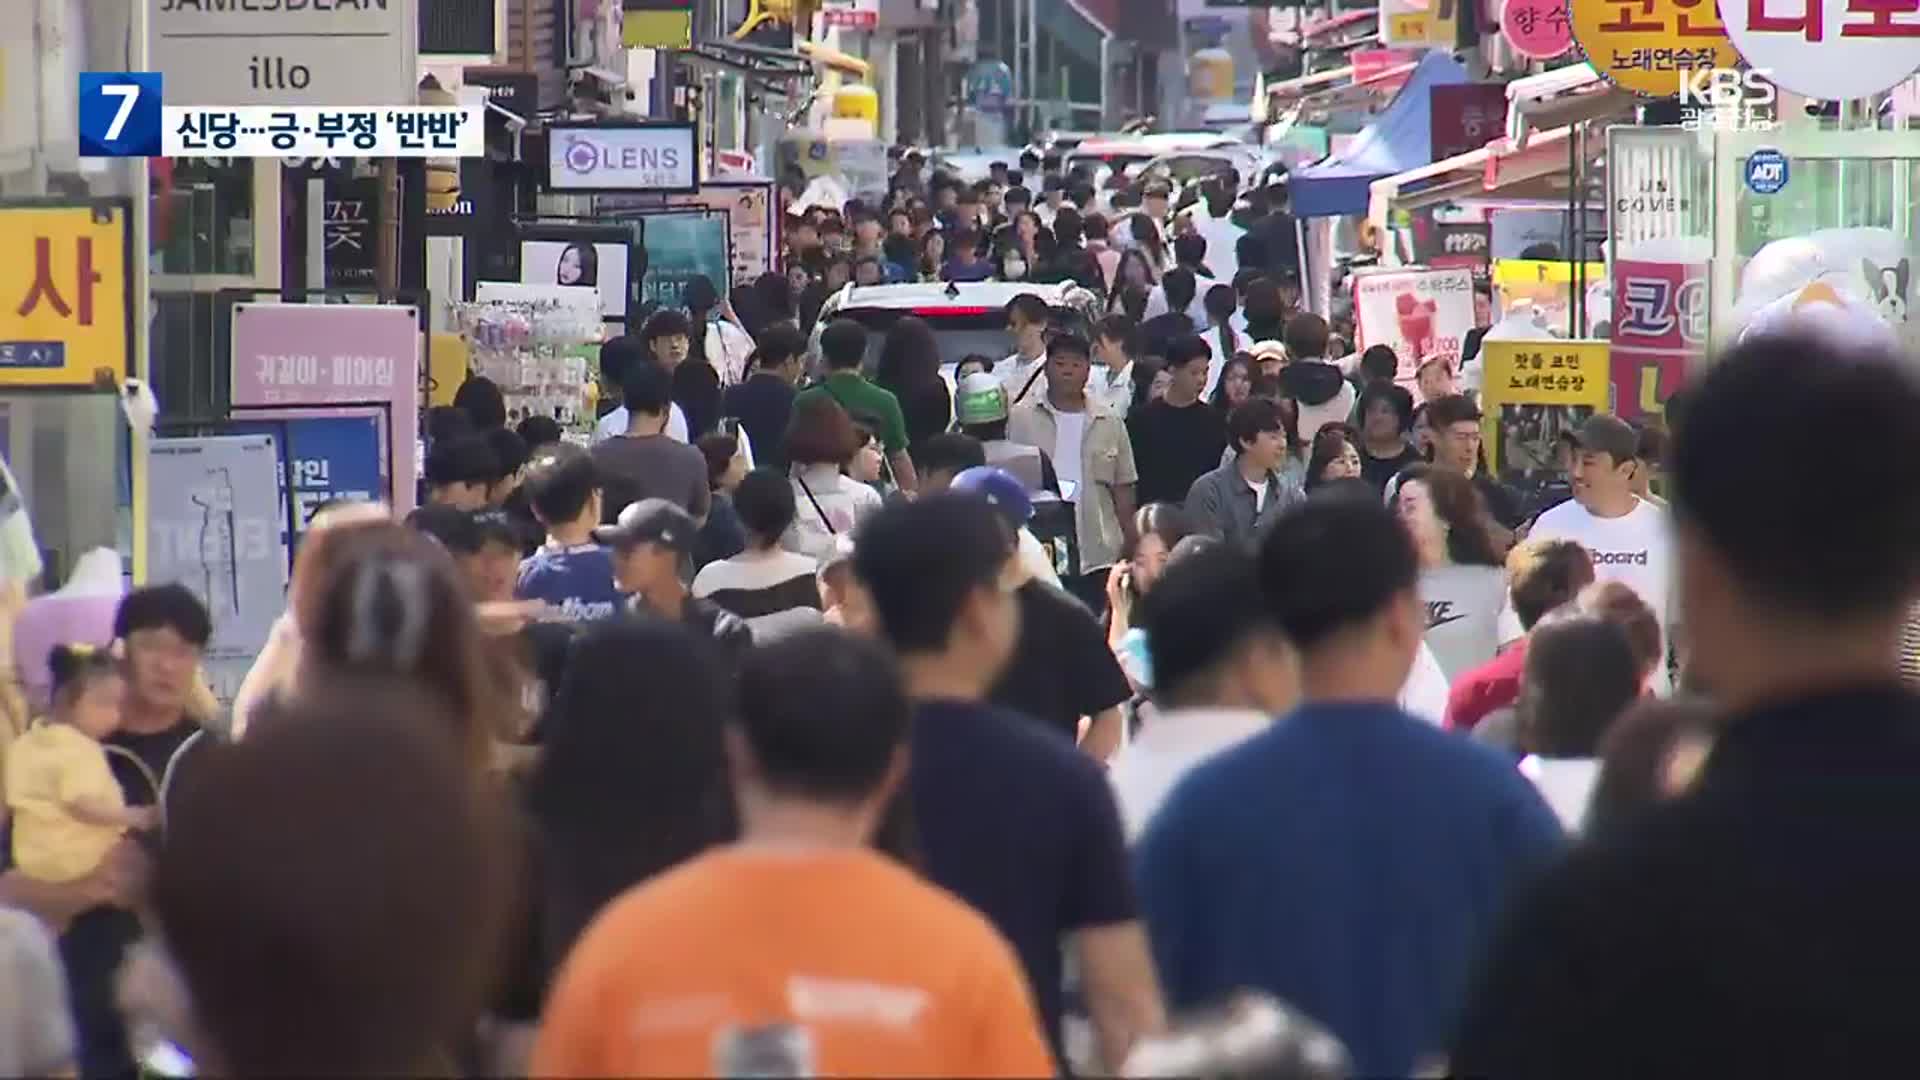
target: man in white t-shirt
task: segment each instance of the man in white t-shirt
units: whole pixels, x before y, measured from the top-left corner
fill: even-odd
[[[1598,581],[1619,581],[1632,587],[1660,619],[1665,641],[1674,640],[1671,623],[1674,563],[1672,537],[1666,513],[1654,504],[1636,497],[1632,489],[1639,445],[1638,432],[1617,417],[1599,413],[1568,435],[1574,450],[1571,480],[1573,499],[1540,515],[1529,534],[1529,539],[1569,539],[1579,543],[1589,551]],[[1670,684],[1665,664],[1657,666],[1650,686],[1663,694]]]
[[[617,390],[623,385],[626,374],[634,365],[651,362],[659,365],[670,374],[685,360],[690,350],[690,323],[684,314],[669,310],[657,313],[647,321],[643,337],[624,335],[605,342],[600,348],[600,367],[604,380]],[[631,424],[631,414],[622,405],[599,418],[595,426],[593,442],[626,435]],[[687,420],[678,404],[670,404],[668,424],[663,434],[682,443],[690,442]]]

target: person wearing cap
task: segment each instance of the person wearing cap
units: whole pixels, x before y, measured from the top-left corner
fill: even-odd
[[[1292,456],[1285,424],[1279,405],[1267,400],[1252,398],[1232,410],[1227,422],[1235,457],[1197,479],[1187,494],[1184,506],[1196,532],[1212,535],[1230,544],[1251,545],[1263,524],[1305,497],[1301,474],[1285,468]]]
[[[1595,414],[1566,436],[1573,449],[1571,473],[1572,499],[1539,515],[1528,535],[1530,539],[1568,539],[1590,551],[1597,581],[1619,581],[1632,587],[1660,619],[1664,640],[1671,641],[1675,553],[1667,515],[1660,507],[1633,494],[1634,475],[1638,468],[1639,434],[1626,422],[1609,414]],[[1663,694],[1669,683],[1666,665],[1657,666],[1651,686]]]
[[[1013,441],[1009,437],[1010,416],[1009,393],[998,374],[975,372],[961,380],[955,403],[956,421],[962,433],[981,442],[989,465],[1005,469],[1019,480],[1029,493],[1058,492],[1059,484],[1055,466],[1043,451],[1034,446]]]
[[[1106,569],[1132,544],[1138,474],[1124,421],[1103,400],[1088,393],[1092,351],[1087,341],[1075,334],[1061,334],[1047,343],[1046,392],[1037,399],[1013,409],[1007,426],[1010,440],[1035,447],[1054,465],[1064,499],[1072,505],[1080,573],[1104,577]]]
[[[626,506],[613,524],[594,529],[593,539],[611,550],[615,585],[630,597],[630,611],[684,624],[699,634],[713,638],[735,660],[753,642],[749,624],[710,601],[692,596],[682,575],[683,564],[692,556],[699,525],[684,509],[664,499],[647,498]]]
[[[497,482],[500,471],[498,458],[484,436],[468,435],[437,442],[429,450],[424,465],[427,504],[471,512],[487,507],[491,487]]]

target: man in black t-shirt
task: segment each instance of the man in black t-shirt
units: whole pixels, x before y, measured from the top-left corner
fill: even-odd
[[[1174,339],[1168,347],[1168,371],[1173,379],[1164,397],[1129,416],[1128,427],[1138,472],[1137,501],[1142,507],[1155,502],[1182,503],[1196,478],[1219,467],[1229,438],[1223,413],[1201,399],[1212,353],[1204,338],[1190,334]]]
[[[807,342],[795,324],[782,320],[767,327],[757,337],[754,358],[747,379],[727,389],[724,399],[723,416],[739,419],[753,447],[757,466],[784,471],[787,465],[784,443],[786,429],[791,419],[797,383],[803,371]]]
[[[614,524],[594,529],[593,539],[612,551],[615,582],[620,591],[631,595],[633,613],[652,615],[683,624],[702,636],[713,638],[731,662],[737,662],[753,642],[749,624],[707,600],[691,596],[681,572],[684,564],[691,556],[698,529],[692,517],[676,505],[662,499],[645,499],[625,507]]]

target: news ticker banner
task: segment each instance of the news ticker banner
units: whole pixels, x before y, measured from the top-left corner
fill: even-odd
[[[154,72],[90,72],[79,75],[79,154],[88,157],[328,157],[349,156],[412,158],[480,157],[484,154],[484,106],[325,107],[321,106],[165,106],[162,75]]]

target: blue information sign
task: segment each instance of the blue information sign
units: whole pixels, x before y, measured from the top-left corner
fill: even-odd
[[[387,497],[381,474],[380,424],[374,415],[331,417],[292,417],[282,420],[241,420],[231,425],[232,432],[273,434],[282,465],[282,484],[290,476],[294,485],[293,500],[297,515],[289,548],[295,547],[315,508],[333,500],[381,500]]]

